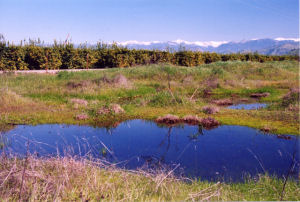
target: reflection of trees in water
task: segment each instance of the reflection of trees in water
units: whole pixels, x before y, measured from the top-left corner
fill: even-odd
[[[116,128],[109,127],[105,127],[106,131],[107,134],[112,135],[113,135],[114,129]]]
[[[197,133],[193,134],[191,134],[187,137],[192,141],[193,141],[197,140],[200,135],[204,135],[203,130],[203,126],[202,125],[198,125],[198,128]]]
[[[197,149],[196,146],[199,135],[204,135],[203,131],[203,127],[200,125],[198,126],[196,131],[192,134],[187,136],[189,140],[185,147],[180,146],[176,134],[172,133],[174,130],[174,128],[183,129],[185,125],[175,125],[177,126],[172,125],[172,126],[167,127],[167,131],[158,145],[158,149],[162,152],[157,153],[158,155],[153,154],[145,155],[139,155],[131,158],[127,160],[128,162],[133,159],[142,159],[144,162],[146,167],[151,168],[164,168],[167,164],[166,159],[171,147],[171,146],[175,147],[175,152],[179,158],[187,149],[193,145],[195,146],[195,149]],[[102,142],[98,139],[99,140],[94,142],[101,142],[100,147],[98,144],[97,148],[94,144],[93,146],[95,153],[96,153],[103,158],[110,161],[118,162],[116,156],[114,155],[113,148],[108,146],[110,144],[104,146]],[[112,135],[116,132],[116,128],[112,127],[105,127],[107,135]],[[166,128],[166,125],[160,128]],[[176,159],[176,156],[174,156],[173,159]],[[173,140],[171,143],[171,138]],[[130,128],[130,125],[127,126]],[[170,136],[173,135],[173,137]]]
[[[17,126],[14,124],[0,124],[0,133],[4,133],[9,131],[15,128]]]
[[[160,142],[159,147],[161,147],[165,146],[165,151],[157,158],[153,156],[145,156],[148,157],[143,159],[149,164],[159,166],[166,163],[165,159],[166,159],[167,154],[171,146],[171,138],[172,130],[174,126],[170,126],[168,129],[167,133],[163,140]],[[179,159],[189,146],[190,147],[193,143],[194,145],[196,150],[196,143],[200,135],[204,135],[203,131],[203,127],[200,125],[199,125],[196,133],[189,135],[188,137],[190,141],[189,142],[179,155],[177,159]],[[178,146],[177,141],[175,141],[175,149],[176,151],[180,151],[180,149]]]
[[[0,132],[0,148],[1,154],[2,152],[5,156],[7,154],[5,153],[7,148],[11,145],[11,142],[5,133]]]
[[[299,148],[300,144],[299,146],[300,142],[299,141],[299,136],[296,136],[296,140],[293,147],[293,153],[289,155],[291,159],[291,164],[289,169],[287,173],[286,179],[291,175],[297,175],[294,177],[299,177],[300,162],[299,155],[300,155],[299,152],[300,146]]]
[[[170,127],[169,128],[166,136],[159,145],[159,147],[162,147],[165,143],[167,139],[167,144],[165,152],[162,154],[159,161],[163,163],[165,163],[165,159],[166,155],[169,150],[170,146],[170,144],[171,140],[170,142],[171,132],[173,127],[172,126]]]
[[[113,135],[114,130],[116,129],[119,124],[119,123],[116,122],[117,125],[116,126],[112,125],[108,126],[105,127],[107,135],[108,134]]]
[[[0,131],[0,149],[3,150],[6,144],[4,143],[6,142],[5,139],[6,139],[4,135],[4,133],[3,135]]]
[[[154,168],[161,168],[165,163],[165,158],[170,148],[171,144],[171,134],[173,126],[170,126],[166,135],[163,140],[159,143],[158,147],[160,148],[164,146],[166,143],[166,149],[163,153],[163,154],[158,157],[156,157],[153,155],[142,155],[141,157],[146,163],[147,167]],[[166,126],[162,127],[160,128],[166,128],[164,127]]]

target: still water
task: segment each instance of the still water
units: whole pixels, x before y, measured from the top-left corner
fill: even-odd
[[[268,105],[264,103],[253,103],[249,104],[237,104],[226,107],[229,109],[237,109],[252,110],[264,108],[266,108]]]
[[[259,174],[267,173],[281,177],[286,176],[290,169],[291,165],[295,163],[295,167],[291,172],[292,177],[297,178],[299,171],[299,140],[297,136],[264,134],[258,130],[249,127],[224,125],[214,129],[206,130],[198,126],[181,125],[174,127],[165,127],[159,126],[152,122],[140,120],[131,120],[123,123],[112,129],[73,125],[39,125],[35,126],[21,125],[7,132],[2,133],[2,138],[5,143],[5,151],[11,154],[24,156],[27,151],[39,156],[71,155],[76,156],[91,156],[104,159],[126,169],[146,168],[157,169],[165,168],[172,169],[176,167],[175,174],[205,180],[240,181],[250,174],[253,178]]]

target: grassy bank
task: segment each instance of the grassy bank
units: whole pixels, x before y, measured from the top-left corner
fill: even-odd
[[[176,179],[171,172],[159,172],[152,174],[141,171],[137,171],[133,172],[120,170],[111,166],[106,166],[100,162],[92,162],[84,159],[78,160],[70,158],[56,158],[40,159],[29,157],[23,160],[2,158],[0,166],[0,196],[3,201],[14,201],[18,200],[27,201],[52,201],[56,200],[69,201],[97,201],[101,200],[106,201],[179,201],[186,200],[190,201],[199,200],[222,200],[231,201],[236,200],[240,201],[244,200],[257,201],[285,200],[296,201],[300,200],[300,188],[298,182],[288,180],[286,184],[281,180],[267,176],[262,176],[255,180],[250,180],[244,183],[218,183],[199,181],[188,181],[181,179]]]
[[[299,98],[285,100],[284,96],[289,93],[291,88],[298,88],[299,80],[298,61],[268,62],[263,63],[253,62],[219,62],[193,67],[185,67],[165,65],[155,65],[127,68],[115,68],[94,72],[62,72],[57,75],[24,75],[6,74],[0,75],[0,125],[15,124],[32,124],[51,123],[84,124],[103,126],[112,126],[121,121],[132,119],[145,119],[152,120],[162,115],[169,114],[174,114],[181,117],[188,114],[198,115],[200,117],[210,116],[225,124],[242,125],[259,128],[269,127],[273,133],[299,134]],[[253,110],[231,110],[221,106],[218,114],[205,114],[202,109],[203,105],[217,107],[213,102],[221,99],[229,99],[234,103],[247,102],[245,103],[262,102],[270,104],[267,109]],[[126,112],[118,114],[113,113],[99,114],[98,110],[108,106],[113,103],[119,104]],[[268,93],[268,96],[258,99],[249,97],[254,93]],[[84,119],[75,118],[82,113],[88,117]],[[71,99],[80,99],[78,104]],[[120,74],[126,78],[117,79]]]

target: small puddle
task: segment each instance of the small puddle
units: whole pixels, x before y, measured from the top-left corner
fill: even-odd
[[[249,104],[237,104],[226,107],[229,109],[237,109],[252,110],[264,108],[266,108],[268,105],[264,103],[253,103]]]
[[[12,130],[2,133],[1,139],[6,143],[5,151],[11,154],[23,156],[27,153],[27,143],[29,143],[29,152],[41,156],[71,155],[84,156],[91,155],[96,158],[102,158],[112,163],[118,163],[117,166],[127,169],[147,168],[156,169],[172,169],[178,166],[175,172],[179,175],[213,181],[219,180],[224,181],[242,181],[246,175],[256,176],[260,173],[267,173],[281,177],[287,174],[293,162],[293,154],[297,162],[296,167],[291,173],[292,177],[297,178],[299,170],[299,141],[298,136],[265,134],[255,129],[249,127],[224,125],[214,129],[206,130],[198,126],[181,125],[174,127],[167,127],[159,126],[152,122],[140,120],[133,120],[122,123],[114,129],[96,128],[87,126],[69,125],[40,125],[34,126],[20,125]]]

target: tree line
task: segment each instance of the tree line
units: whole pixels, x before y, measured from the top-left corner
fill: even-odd
[[[81,69],[100,68],[123,67],[127,67],[139,65],[143,65],[165,63],[183,66],[197,66],[202,64],[206,64],[219,61],[235,61],[233,60],[247,61],[264,62],[268,61],[299,60],[299,56],[290,55],[278,56],[261,55],[257,53],[249,53],[243,54],[239,53],[231,54],[221,54],[205,52],[183,50],[175,51],[147,50],[130,49],[114,44],[99,43],[95,46],[89,48],[86,44],[75,47],[71,42],[59,43],[55,42],[51,45],[45,45],[39,41],[30,40],[26,43],[21,43],[17,45],[7,42],[0,35],[0,70],[38,70],[42,69],[46,70],[57,69]]]

